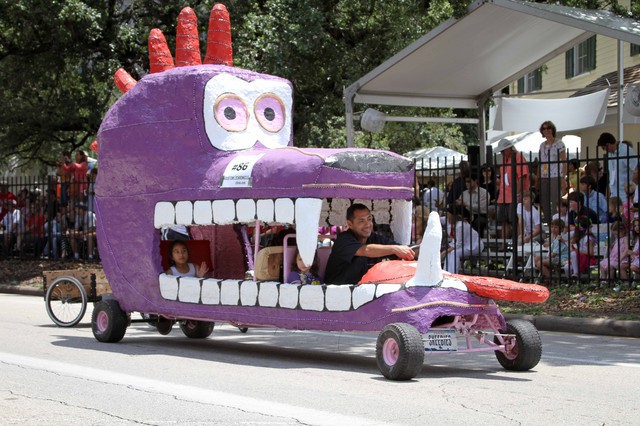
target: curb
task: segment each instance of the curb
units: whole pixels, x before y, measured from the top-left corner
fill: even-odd
[[[602,335],[622,337],[627,337],[640,338],[640,321],[630,321],[595,318],[584,318],[553,316],[545,315],[541,316],[510,314],[505,314],[505,319],[509,320],[514,319],[523,319],[532,322],[538,330],[547,331]],[[0,284],[0,293],[15,294],[44,297],[44,290],[31,286]]]

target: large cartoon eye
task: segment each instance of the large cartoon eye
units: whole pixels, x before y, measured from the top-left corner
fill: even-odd
[[[225,130],[233,132],[239,132],[246,129],[249,121],[248,112],[247,108],[241,98],[235,95],[226,93],[228,94],[222,94],[216,101],[214,105],[214,116],[219,125]]]
[[[284,127],[285,121],[285,111],[283,103],[279,97],[272,93],[268,93],[259,97],[255,102],[254,109],[257,120],[264,129],[272,133],[275,133],[279,131]]]

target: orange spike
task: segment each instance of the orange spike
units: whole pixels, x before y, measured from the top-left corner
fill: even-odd
[[[174,68],[173,59],[165,38],[161,30],[155,28],[151,30],[148,40],[148,44],[150,65],[150,73],[157,73]]]
[[[193,9],[189,7],[185,7],[180,13],[178,19],[178,24],[176,38],[176,67],[184,66],[199,65],[202,63],[199,47],[198,20]]]
[[[229,14],[225,6],[221,4],[215,4],[210,14],[207,38],[207,49],[204,62],[206,64],[221,64],[229,66],[233,66],[233,58],[231,34],[231,28]]]
[[[129,73],[122,68],[119,68],[114,75],[114,79],[115,83],[118,88],[123,94],[130,90],[137,82]]]

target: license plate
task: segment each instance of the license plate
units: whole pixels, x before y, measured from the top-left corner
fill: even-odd
[[[432,330],[426,333],[424,336],[425,351],[430,352],[454,352],[458,350],[456,330],[443,329],[441,330]]]

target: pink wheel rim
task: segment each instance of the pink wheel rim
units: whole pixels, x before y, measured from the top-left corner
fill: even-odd
[[[96,326],[98,330],[100,333],[104,333],[108,327],[109,321],[108,315],[103,311],[100,311],[97,316],[96,321]]]
[[[505,341],[505,348],[504,353],[506,358],[510,360],[513,360],[517,358],[519,352],[518,345],[516,339],[512,339],[512,343],[508,342],[510,341]]]
[[[398,344],[396,340],[392,338],[388,338],[383,344],[382,353],[384,361],[387,365],[392,366],[396,364],[398,360],[400,350]]]

